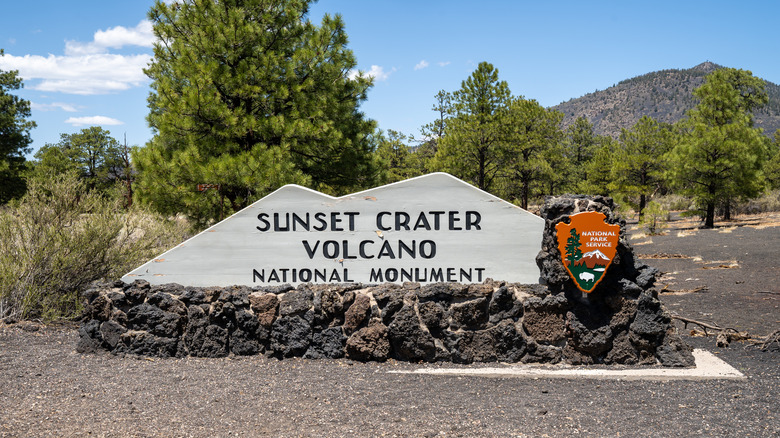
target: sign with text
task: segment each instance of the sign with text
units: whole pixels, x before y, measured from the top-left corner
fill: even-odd
[[[266,285],[358,282],[362,283],[405,282],[433,283],[442,282],[481,283],[487,278],[524,283],[538,283],[539,271],[534,260],[540,247],[544,221],[536,216],[447,174],[435,173],[336,198],[296,185],[285,186],[225,220],[124,276],[126,283],[141,278],[153,284],[178,283],[191,286]]]

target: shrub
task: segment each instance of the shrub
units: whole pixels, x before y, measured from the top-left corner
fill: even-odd
[[[689,197],[681,195],[675,194],[668,194],[663,196],[662,196],[657,199],[658,203],[665,209],[671,211],[682,211],[689,210],[693,204],[693,200]]]
[[[76,316],[80,310],[79,293],[94,280],[118,277],[164,249],[171,247],[186,237],[187,226],[180,221],[167,220],[138,208],[127,211],[121,209],[121,199],[110,199],[88,190],[73,172],[44,179],[38,177],[28,180],[28,192],[18,203],[0,210],[0,317],[51,319]]]
[[[648,235],[656,235],[661,233],[666,228],[669,216],[669,212],[663,208],[660,204],[654,201],[650,201],[646,206],[643,212],[641,220],[639,222],[640,227],[644,228]]]
[[[760,197],[737,204],[734,209],[734,213],[739,214],[755,214],[780,211],[780,190],[770,190],[763,193]]]

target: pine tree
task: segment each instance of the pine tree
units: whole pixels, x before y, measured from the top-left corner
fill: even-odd
[[[564,115],[560,112],[547,110],[534,100],[528,100],[521,97],[512,100],[508,108],[507,117],[504,123],[507,156],[505,162],[506,172],[509,176],[507,184],[511,186],[519,186],[519,197],[522,209],[528,208],[529,198],[532,194],[532,185],[537,184],[541,189],[543,183],[548,180],[557,178],[549,162],[550,153],[559,142],[562,136],[559,125]]]
[[[29,152],[32,141],[29,131],[37,125],[32,121],[28,120],[31,114],[30,109],[30,102],[9,93],[24,86],[16,71],[0,71],[0,205],[7,203],[11,199],[19,197],[25,193],[26,187],[22,174],[25,168],[25,154]],[[0,48],[0,58],[4,51]]]
[[[380,133],[377,147],[375,154],[380,166],[384,171],[380,182],[385,184],[404,180],[421,174],[414,164],[415,155],[407,144],[408,138],[402,133],[389,129],[386,136]]]
[[[587,182],[589,175],[587,171],[587,164],[591,159],[598,148],[600,143],[599,136],[595,134],[593,124],[583,117],[578,117],[573,124],[568,127],[566,131],[564,143],[566,162],[566,176],[568,180],[568,189],[581,192]]]
[[[770,187],[776,189],[780,189],[780,130],[777,130],[774,135],[774,140],[769,147],[770,152],[769,154],[769,158],[764,168],[764,174]]]
[[[371,84],[371,79],[363,75],[349,76],[356,63],[352,52],[346,48],[347,38],[341,16],[325,16],[318,27],[307,18],[310,0],[187,0],[171,3],[157,1],[149,13],[159,40],[154,49],[154,60],[146,72],[152,80],[149,121],[156,134],[147,146],[136,151],[134,158],[139,173],[135,190],[140,200],[150,202],[163,212],[184,212],[201,223],[214,219],[224,198],[226,213],[239,209],[286,183],[304,184],[325,192],[342,193],[372,184],[374,176],[371,138],[375,123],[365,118],[358,108]],[[218,196],[196,192],[198,183],[220,184]]]
[[[764,81],[753,76],[751,72],[729,68],[724,68],[715,71],[707,76],[704,84],[695,90],[694,94],[700,101],[681,123],[682,137],[669,156],[673,165],[669,174],[672,181],[685,193],[691,195],[705,211],[705,228],[714,228],[715,207],[721,203],[727,203],[736,198],[746,199],[755,197],[764,186],[761,170],[769,152],[761,130],[753,127],[752,111],[766,104],[768,99],[764,86]]]
[[[36,152],[33,173],[40,176],[63,173],[71,170],[75,170],[88,189],[105,193],[112,189],[116,182],[123,179],[129,171],[123,162],[122,151],[118,141],[112,137],[110,131],[94,126],[82,130],[74,134],[61,134],[59,143],[53,144],[47,144]]]
[[[506,112],[506,107],[510,98],[510,92],[507,83],[498,79],[498,70],[486,62],[481,62],[478,67],[462,84],[460,89],[452,94],[453,116],[446,121],[443,138],[439,140],[438,149],[432,164],[435,169],[449,172],[472,183],[480,189],[489,191],[502,168],[505,151],[501,124]]]
[[[671,126],[657,121],[649,116],[644,116],[629,130],[623,129],[620,136],[620,145],[615,154],[611,170],[612,180],[610,187],[613,191],[625,196],[638,199],[636,207],[641,218],[650,196],[660,188],[664,180],[664,171],[668,168],[665,157],[672,147],[673,138]]]

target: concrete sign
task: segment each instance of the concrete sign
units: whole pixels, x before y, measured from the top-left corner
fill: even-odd
[[[296,185],[286,185],[232,216],[127,274],[121,279],[128,283],[141,278],[153,284],[176,283],[189,286],[270,285],[313,283],[453,282],[480,283],[488,278],[523,283],[538,283],[539,271],[534,260],[540,248],[544,223],[543,219],[447,174],[435,173],[336,198]]]

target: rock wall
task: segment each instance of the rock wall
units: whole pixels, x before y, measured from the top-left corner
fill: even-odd
[[[499,362],[531,362],[583,364],[662,364],[666,366],[693,366],[691,350],[679,339],[653,287],[657,271],[636,261],[622,230],[618,253],[601,284],[590,295],[581,293],[568,277],[555,243],[554,225],[579,211],[603,211],[611,224],[619,222],[612,214],[613,205],[609,198],[566,197],[550,199],[541,212],[547,223],[542,248],[537,258],[544,285],[521,285],[489,280],[482,284],[468,285],[441,283],[422,286],[416,283],[371,285],[352,284],[330,285],[306,284],[298,287],[258,288],[197,288],[171,284],[152,287],[146,282],[98,284],[88,291],[84,321],[79,330],[78,352],[102,351],[163,357],[248,355],[263,354],[275,357],[346,358],[362,361],[383,361],[391,358],[408,361]]]
[[[666,366],[692,366],[694,362],[690,348],[681,341],[658,297],[658,291],[654,287],[658,270],[642,263],[636,259],[628,241],[625,222],[613,214],[614,206],[612,198],[596,196],[566,195],[548,198],[540,213],[545,220],[545,227],[541,249],[537,257],[541,278],[549,293],[548,299],[555,298],[566,304],[559,317],[565,321],[566,341],[562,347],[565,360],[571,363],[596,363],[651,364],[657,359]],[[620,235],[615,257],[600,284],[589,295],[579,291],[565,269],[558,247],[555,226],[562,221],[568,223],[570,215],[587,211],[596,211],[604,214],[606,224],[620,224]]]

